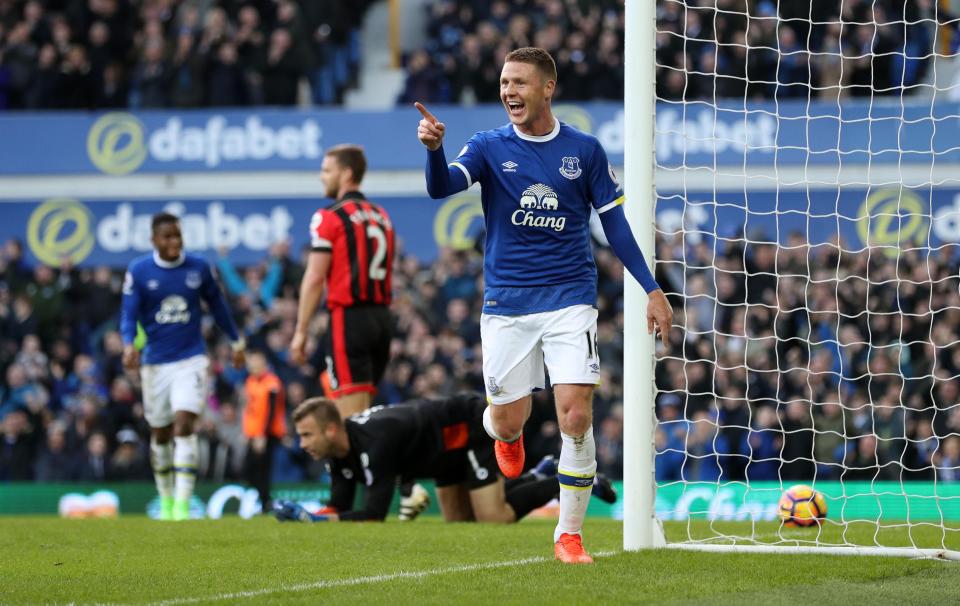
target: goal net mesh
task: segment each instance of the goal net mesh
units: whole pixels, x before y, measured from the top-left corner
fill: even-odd
[[[677,324],[669,350],[658,345],[656,413],[657,517],[665,522],[668,542],[960,549],[960,301],[957,243],[960,239],[960,76],[958,20],[937,1],[826,1],[660,0],[657,5],[656,214],[657,275],[675,308]],[[800,529],[779,524],[777,503],[783,491],[796,484],[810,484],[824,495],[829,510],[822,524]]]

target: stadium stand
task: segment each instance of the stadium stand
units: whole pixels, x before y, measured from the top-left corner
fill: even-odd
[[[58,479],[77,480],[87,476],[73,463],[59,467],[50,460],[83,461],[104,457],[103,474],[107,479],[120,478],[112,463],[117,454],[129,454],[120,438],[136,431],[141,455],[149,437],[136,382],[124,373],[119,359],[122,347],[117,331],[120,275],[104,267],[93,269],[26,267],[19,242],[6,242],[0,266],[0,370],[4,379],[0,403],[4,440],[0,453],[0,480]],[[402,256],[395,275],[397,334],[393,358],[380,390],[379,402],[390,403],[410,398],[450,395],[464,389],[484,390],[480,361],[478,317],[481,302],[479,254],[447,251],[435,263],[423,267],[413,257]],[[240,326],[248,332],[250,347],[265,350],[275,370],[287,386],[289,409],[320,390],[312,372],[323,366],[323,351],[317,351],[305,373],[287,363],[287,350],[296,313],[296,293],[304,265],[279,244],[262,264],[239,271],[223,258],[217,263]],[[205,443],[204,474],[215,479],[239,478],[243,447],[237,412],[238,398],[245,374],[230,367],[230,349],[212,333],[209,341],[218,361],[211,369],[213,389],[201,432]],[[622,266],[608,253],[601,250],[601,356],[620,356]],[[544,412],[530,446],[533,460],[558,448],[557,424],[549,419],[553,407],[541,396],[537,409]],[[292,481],[317,472],[294,447],[280,455],[275,477]],[[598,420],[620,407],[620,377],[608,373],[597,397]],[[622,457],[616,413],[613,422],[604,424],[604,434],[612,443],[605,450],[606,470],[618,476]]]
[[[840,3],[818,0],[812,2],[720,0],[716,3],[659,1],[658,7],[657,61],[658,65],[657,96],[665,100],[802,98],[835,99],[840,96],[900,95],[925,80],[933,56],[935,1],[912,2],[851,0]],[[951,22],[953,18],[942,5],[935,17],[942,23]]]
[[[497,102],[499,98],[499,75],[503,57],[512,49],[524,46],[539,46],[551,52],[558,65],[558,98],[568,101],[623,98],[623,2],[619,0],[586,1],[574,0],[499,0],[492,2],[445,0],[428,4],[427,42],[424,47],[409,54],[406,63],[408,72],[407,85],[397,102],[406,103],[415,99],[426,102]]]
[[[68,1],[2,0],[0,4],[0,109],[184,108],[298,104],[301,82],[309,85],[309,103],[327,105],[342,102],[344,90],[356,80],[360,66],[359,29],[370,0],[345,4],[334,0],[233,1],[187,0],[128,2],[121,0]],[[933,14],[933,0],[902,5],[890,0],[851,0],[843,3],[815,2],[720,0],[715,3],[658,1],[658,98],[667,99],[806,97],[811,86],[822,99],[845,95],[893,94],[924,81],[935,35],[927,18]],[[472,0],[445,0],[427,4],[427,42],[405,56],[406,83],[397,103],[413,101],[463,103],[497,101],[499,72],[503,56],[512,48],[533,44],[550,50],[558,62],[558,96],[565,101],[623,98],[623,0],[498,0],[491,3]],[[823,23],[841,18],[850,24],[805,25],[810,14]],[[941,7],[936,17],[955,26],[952,16]],[[748,14],[758,17],[751,28],[746,28]],[[907,28],[893,23],[895,19],[915,23]],[[871,9],[881,16],[871,23]],[[843,57],[828,54],[842,48]],[[768,80],[758,74],[776,74]]]
[[[658,279],[677,301],[686,284],[685,306],[674,306],[684,330],[673,333],[672,348],[678,357],[658,363],[656,379],[661,392],[656,411],[662,424],[657,433],[657,480],[716,481],[722,473],[724,481],[833,479],[910,479],[954,481],[960,423],[955,376],[960,369],[960,354],[933,345],[957,341],[957,324],[951,320],[959,303],[957,246],[948,246],[926,255],[915,249],[893,264],[883,253],[869,248],[852,252],[840,243],[810,247],[800,235],[793,235],[787,247],[732,238],[714,259],[707,245],[667,239],[658,241]],[[886,287],[895,280],[911,280],[896,287]],[[844,285],[834,295],[838,274]]]
[[[355,80],[360,62],[359,27],[370,0],[355,0],[348,4],[334,0],[235,1],[231,0],[146,0],[137,3],[124,0],[1,0],[0,5],[0,109],[99,109],[128,107],[135,109],[273,105],[286,106],[298,104],[301,82],[309,84],[309,103],[324,105],[340,103],[345,89]]]
[[[842,3],[826,2],[719,0],[715,2],[666,0],[657,2],[657,96],[665,100],[806,98],[812,86],[819,97],[894,95],[923,81],[928,71],[935,36],[929,20],[934,13],[934,2],[901,3],[890,0],[846,0]],[[408,83],[398,102],[498,102],[498,76],[504,54],[514,47],[533,45],[549,49],[558,63],[558,98],[567,101],[623,98],[623,1],[613,0],[499,0],[491,2],[445,0],[428,5],[428,40],[423,49],[410,53],[407,59]],[[952,16],[941,6],[936,18],[955,27]],[[849,24],[825,23],[842,19]],[[755,18],[747,28],[747,14]],[[895,20],[911,22],[907,28]]]
[[[837,265],[850,277],[896,272],[879,254],[837,252],[832,247],[819,247],[808,256],[797,237],[775,257],[772,246],[734,243],[714,262],[705,246],[660,239],[658,278],[672,296],[683,331],[675,331],[672,345],[688,362],[673,358],[656,367],[660,386],[657,479],[716,480],[722,470],[725,478],[744,479],[749,460],[750,480],[777,479],[781,453],[809,451],[815,432],[837,430],[834,440],[816,439],[817,461],[848,461],[848,474],[900,473],[890,462],[903,460],[919,479],[960,480],[951,472],[960,444],[945,444],[936,458],[939,437],[960,431],[956,382],[913,377],[927,375],[936,358],[944,377],[960,373],[960,354],[932,351],[923,343],[932,313],[956,314],[958,258],[950,248],[931,258],[932,292],[899,294],[901,306],[910,301],[915,319],[875,313],[868,316],[849,302],[867,299],[851,293],[845,309],[830,309],[832,288],[812,284]],[[128,477],[129,440],[129,429],[137,433],[141,457],[147,434],[136,384],[122,372],[116,324],[120,276],[103,267],[92,270],[26,268],[17,242],[4,245],[0,291],[0,368],[5,376],[0,404],[4,440],[0,453],[0,480],[88,478],[97,456],[105,457],[104,478]],[[478,333],[480,258],[475,253],[446,250],[434,264],[423,266],[411,257],[401,255],[395,275],[397,334],[392,361],[380,389],[379,402],[448,395],[462,389],[483,390]],[[237,321],[251,334],[250,345],[264,350],[287,387],[290,408],[320,389],[311,376],[285,362],[296,309],[295,293],[303,265],[279,245],[263,263],[239,273],[221,259]],[[243,445],[236,408],[244,374],[229,367],[230,349],[212,333],[209,340],[219,362],[210,369],[214,387],[201,433],[205,444],[204,475],[218,479],[239,477]],[[595,403],[599,466],[614,478],[622,474],[622,378],[608,364]],[[622,266],[608,250],[598,247],[601,359],[614,360],[622,356]],[[540,393],[528,433],[532,461],[557,450],[558,431],[547,394]],[[319,473],[289,442],[276,463],[276,477],[295,481]],[[830,399],[837,386],[805,377],[808,355],[811,370],[844,368],[839,403]],[[875,309],[896,309],[897,291],[879,288],[869,297]],[[812,475],[809,458],[781,471],[784,478],[804,479]],[[959,321],[939,323],[938,343],[957,341]],[[856,402],[898,402],[902,389],[910,408],[857,406]],[[918,254],[901,265],[901,276],[927,269]],[[895,343],[881,341],[901,334],[901,321],[908,352],[894,353]],[[818,478],[839,478],[841,465],[818,468]],[[775,335],[780,343],[772,359],[760,342]],[[751,370],[733,367],[746,347]],[[800,335],[821,334],[821,345],[809,347]],[[810,292],[812,307],[819,314],[802,309],[802,293]],[[681,280],[689,285],[685,309],[679,298]],[[902,379],[880,374],[895,368],[898,354]],[[879,445],[867,436],[872,430],[889,439]],[[322,367],[322,351],[312,356],[312,369]],[[817,402],[811,422],[805,402]],[[59,458],[85,465],[51,463]],[[773,279],[773,270],[793,277]],[[841,405],[857,411],[841,415]],[[843,319],[833,331],[838,311]]]

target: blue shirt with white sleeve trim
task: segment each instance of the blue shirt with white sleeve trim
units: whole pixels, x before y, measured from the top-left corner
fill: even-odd
[[[590,242],[589,223],[592,207],[602,214],[623,203],[623,191],[602,147],[594,137],[556,120],[554,129],[545,136],[532,136],[521,133],[511,124],[474,135],[450,166],[462,171],[468,186],[480,182],[486,234],[484,268],[485,289],[483,313],[499,315],[518,315],[550,311],[578,304],[596,305],[597,295],[597,273]]]
[[[135,258],[129,265],[124,280],[120,331],[125,345],[132,344],[136,336],[138,322],[146,333],[147,341],[142,355],[144,364],[170,363],[206,353],[201,327],[202,313],[201,300],[205,301],[216,322],[232,341],[237,342],[239,338],[236,326],[209,263],[199,256],[184,254],[176,261],[166,262],[155,252]]]

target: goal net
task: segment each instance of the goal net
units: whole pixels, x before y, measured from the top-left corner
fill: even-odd
[[[655,372],[655,512],[670,545],[706,549],[792,549],[960,558],[960,295],[958,279],[960,228],[960,73],[958,20],[935,1],[760,2],[739,0],[658,0],[656,19],[655,179],[656,183],[656,274],[675,307],[676,323],[669,350],[658,345]],[[826,519],[807,528],[782,525],[777,504],[786,488],[810,484],[826,498]]]

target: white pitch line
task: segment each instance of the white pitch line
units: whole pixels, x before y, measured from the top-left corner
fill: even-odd
[[[400,580],[419,579],[447,574],[453,574],[481,570],[488,570],[546,562],[553,560],[544,556],[538,556],[508,561],[472,564],[420,571],[402,572],[334,580],[325,580],[254,590],[234,592],[203,597],[192,597],[174,598],[148,603],[144,606],[179,606],[203,602],[226,601],[258,597],[280,593],[293,593],[341,587],[347,587],[374,584]],[[615,551],[605,551],[592,554],[596,558],[606,557],[620,553]]]

